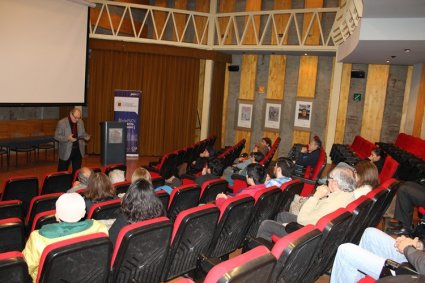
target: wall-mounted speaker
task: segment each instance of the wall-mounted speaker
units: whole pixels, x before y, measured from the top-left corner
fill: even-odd
[[[239,70],[239,65],[229,65],[228,67],[228,71],[231,72],[238,72]]]
[[[351,78],[365,78],[365,72],[361,70],[352,70],[351,73]]]

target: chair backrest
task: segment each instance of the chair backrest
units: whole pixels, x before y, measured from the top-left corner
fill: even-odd
[[[381,184],[381,187],[386,188],[388,192],[385,196],[385,199],[382,201],[381,205],[376,208],[371,216],[371,221],[369,222],[369,226],[372,227],[376,227],[380,221],[395,195],[398,189],[400,183],[395,179],[389,179]]]
[[[128,189],[131,184],[131,182],[129,181],[124,181],[122,182],[114,183],[113,186],[115,187],[116,193],[117,195],[123,193],[125,194],[126,193]]]
[[[23,210],[22,201],[18,200],[10,200],[6,201],[0,201],[0,219],[11,218],[17,218],[24,219],[24,215]]]
[[[385,161],[381,171],[379,175],[379,179],[380,183],[382,183],[394,177],[399,166],[399,163],[395,160],[389,155],[387,155],[385,159]]]
[[[177,217],[174,223],[171,239],[170,250],[164,268],[162,280],[167,281],[171,279],[195,269],[197,266],[198,259],[200,254],[204,254],[209,246],[215,231],[217,221],[219,214],[218,208],[215,205],[207,204],[202,206],[191,208],[181,212]]]
[[[254,196],[255,202],[253,213],[250,224],[248,225],[247,236],[255,237],[257,233],[259,227],[261,223],[265,220],[273,218],[276,211],[276,207],[279,203],[279,197],[281,193],[280,188],[270,187],[271,188],[266,188],[258,191]]]
[[[259,246],[251,250],[236,257],[220,263],[212,268],[208,273],[203,283],[232,282],[234,283],[239,282],[269,282],[270,278],[271,272],[276,263],[276,259],[265,246]]]
[[[124,171],[124,176],[126,176],[127,168],[127,166],[125,164],[121,163],[118,163],[114,164],[110,164],[103,167],[102,172],[108,176],[109,176],[109,173],[114,170],[119,170]]]
[[[216,180],[211,180],[207,181],[202,184],[200,196],[199,203],[207,203],[215,200],[217,195],[220,193],[225,193],[228,187],[228,183],[226,180],[220,179],[214,179]]]
[[[37,177],[31,176],[23,176],[21,177],[12,177],[6,180],[5,180],[3,193],[2,198],[3,201],[8,200],[22,200],[23,211],[25,215],[28,209],[31,199],[39,194],[39,188],[38,181]]]
[[[72,185],[72,181],[73,177],[71,172],[65,171],[61,171],[63,172],[55,172],[46,174],[43,180],[43,184],[41,188],[40,195],[45,194],[49,194],[54,193],[61,192],[65,193],[68,189],[70,189]]]
[[[173,171],[175,167],[176,166],[174,166],[177,159],[177,155],[174,153],[169,153],[167,156],[160,165],[159,169],[158,167],[159,173],[164,179],[168,179],[169,178],[173,175]]]
[[[228,254],[240,247],[245,238],[247,226],[250,222],[255,200],[249,196],[240,195],[227,199],[220,207],[220,214],[215,232],[213,238],[206,254],[207,257],[217,258]]]
[[[154,188],[156,188],[164,185],[165,183],[165,182],[164,178],[160,176],[154,177],[152,175],[152,177],[151,181]]]
[[[31,278],[28,272],[28,267],[24,258],[21,252],[15,251],[10,251],[12,252],[0,253],[0,282],[17,283],[28,283],[32,282]]]
[[[322,236],[321,232],[313,225],[306,225],[300,229],[289,234],[279,239],[275,244],[271,252],[277,258],[277,263],[274,268],[272,274],[271,282],[302,282],[302,277],[309,265]]]
[[[111,282],[121,283],[128,282],[160,282],[162,271],[168,252],[172,229],[172,224],[165,216],[128,225],[120,230],[113,253],[111,262],[112,276]]]
[[[55,205],[57,200],[63,193],[51,193],[53,194],[48,194],[34,197],[31,201],[28,213],[27,212],[26,219],[25,219],[28,227],[32,227],[32,223],[36,214],[46,211],[56,209]]]
[[[40,260],[38,271],[37,282],[45,283],[50,282],[107,282],[108,277],[110,270],[110,259],[112,250],[112,246],[108,236],[103,233],[96,233],[78,237],[65,240],[48,245],[43,251]]]
[[[199,202],[200,190],[199,186],[195,184],[185,185],[175,188],[172,192],[170,196],[167,213],[169,219],[173,222],[176,217],[181,211],[197,206]]]
[[[44,211],[35,215],[34,219],[31,226],[27,226],[31,229],[29,233],[29,234],[35,230],[38,230],[43,226],[47,224],[57,223],[56,218],[56,210],[47,210],[49,211]]]
[[[22,251],[25,245],[25,226],[21,219],[17,218],[9,218],[0,220],[0,253],[11,251]]]
[[[344,240],[351,218],[351,214],[343,208],[341,208],[329,214],[324,216],[317,222],[316,226],[322,233],[322,237],[318,247],[308,268],[303,277],[306,282],[314,282],[326,271],[330,268],[336,253],[338,247]]]
[[[352,214],[352,218],[349,225],[349,230],[347,231],[346,238],[344,242],[350,242],[355,244],[359,244],[353,240],[359,239],[363,233],[364,229],[361,227],[364,227],[363,224],[368,214],[373,203],[372,200],[365,196],[362,196],[357,199],[349,204],[346,208]]]
[[[290,181],[283,184],[280,188],[282,193],[281,192],[279,203],[277,207],[277,213],[283,211],[289,211],[290,205],[294,198],[295,194],[296,194],[300,195],[303,188],[303,184],[300,180],[296,179]]]
[[[118,215],[120,211],[121,204],[121,200],[122,199],[119,198],[115,199],[101,202],[95,203],[92,205],[87,213],[87,219],[97,219],[95,220],[104,219],[110,219],[117,218]]]
[[[165,210],[168,208],[170,196],[166,191],[162,190],[157,190],[159,191],[155,191],[156,196],[160,199],[162,203]]]

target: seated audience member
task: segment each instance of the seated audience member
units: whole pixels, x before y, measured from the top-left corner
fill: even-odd
[[[79,179],[73,183],[73,187],[66,192],[68,193],[77,192],[75,191],[86,189],[90,177],[92,173],[93,173],[91,169],[87,167],[82,167],[79,171],[77,179]]]
[[[92,219],[80,221],[84,216],[86,212],[84,199],[79,193],[67,193],[60,196],[56,202],[56,219],[59,223],[48,224],[44,225],[38,230],[33,231],[30,235],[25,247],[23,254],[28,265],[29,273],[35,282],[37,277],[40,258],[44,249],[50,244],[64,240],[95,233],[102,232],[108,234],[107,228],[101,223]]]
[[[204,168],[207,163],[209,159],[214,158],[216,154],[216,152],[214,148],[210,146],[207,146],[204,151],[200,153],[199,157],[188,166],[187,173],[190,174],[195,174],[199,172]]]
[[[121,229],[126,225],[154,218],[165,215],[165,211],[162,203],[157,196],[156,196],[151,183],[144,179],[140,179],[132,183],[129,188],[122,201],[121,208],[121,212],[109,230],[109,236],[114,246]]]
[[[257,236],[265,239],[271,241],[272,234],[281,237],[286,235],[285,227],[286,223],[293,222],[297,222],[302,225],[312,224],[315,225],[320,218],[334,211],[339,208],[344,207],[354,200],[354,196],[353,191],[355,190],[356,184],[353,170],[344,166],[343,167],[338,165],[330,173],[328,179],[328,186],[324,185],[318,186],[313,196],[308,199],[303,205],[299,212],[298,216],[285,211],[281,212],[277,215],[277,221],[270,220],[266,220],[261,223],[258,231]]]
[[[131,183],[134,183],[142,179],[147,181],[152,184],[152,180],[151,175],[148,170],[142,167],[136,168],[132,175],[131,179]],[[171,194],[172,190],[174,189],[167,185],[163,185],[156,188],[154,188],[154,191],[164,190],[165,191],[169,194]]]
[[[117,169],[110,171],[109,173],[109,177],[111,181],[112,184],[123,182],[126,180],[125,176],[125,172],[121,170]]]
[[[302,147],[300,154],[299,153],[297,160],[294,162],[298,165],[300,165],[306,167],[306,166],[315,167],[319,159],[320,154],[320,150],[322,146],[322,143],[319,137],[315,136],[314,137],[307,146]]]
[[[267,137],[263,137],[261,140],[261,144],[265,145],[266,147],[267,145],[268,150],[270,150],[272,146],[272,141],[271,139]]]
[[[116,198],[116,192],[114,187],[110,179],[103,173],[95,173],[89,178],[89,182],[87,187],[84,192],[84,196],[86,207],[87,212],[90,210],[91,206],[95,203],[101,202],[109,200]]]
[[[256,192],[260,190],[265,188],[264,184],[266,177],[266,169],[262,165],[255,163],[247,165],[247,170],[246,179],[248,187],[240,191],[237,195],[247,195],[254,196]],[[231,196],[221,193],[216,196],[216,204],[219,208],[223,204],[225,200]]]
[[[202,187],[203,183],[210,180],[219,179],[221,175],[223,169],[223,165],[220,159],[216,158],[212,159],[210,159],[207,163],[207,165],[203,168],[201,176],[199,176],[195,179],[195,183]]]
[[[232,187],[234,183],[232,176],[234,174],[238,174],[242,176],[246,176],[247,170],[247,166],[251,164],[257,163],[262,160],[265,156],[260,152],[256,151],[252,151],[250,155],[250,158],[241,163],[232,166],[232,169],[226,172],[225,171],[223,176],[228,182],[230,187]]]
[[[265,183],[265,186],[268,187],[277,186],[275,187],[280,187],[285,183],[292,180],[291,176],[293,171],[294,166],[293,161],[289,159],[284,157],[279,157],[274,167],[274,172],[275,178],[271,179],[268,175],[268,179]]]
[[[366,274],[378,280],[386,259],[390,259],[398,263],[409,262],[419,274],[425,275],[425,253],[423,250],[423,243],[418,240],[418,238],[413,239],[402,236],[395,239],[381,231],[375,228],[367,228],[363,234],[359,246],[350,243],[346,243],[339,246],[333,265],[330,283],[352,283],[357,282]]]
[[[368,159],[372,162],[374,163],[377,168],[379,173],[380,173],[383,167],[385,160],[386,155],[384,151],[380,148],[376,148],[372,150],[370,155]]]
[[[377,168],[374,164],[367,160],[361,160],[355,165],[356,187],[354,194],[355,199],[359,198],[360,196],[365,195],[370,192],[374,188],[376,188],[379,184],[379,176]]]
[[[425,186],[419,184],[414,182],[407,181],[401,184],[397,192],[397,195],[395,207],[395,213],[394,218],[399,222],[397,226],[398,230],[391,231],[392,234],[399,235],[409,235],[412,231],[412,224],[414,208],[417,206],[425,206]]]

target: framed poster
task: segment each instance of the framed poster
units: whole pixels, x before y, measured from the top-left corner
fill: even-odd
[[[298,100],[296,101],[295,112],[294,127],[297,127],[310,129],[311,125],[312,111],[313,102],[310,100]]]
[[[252,125],[253,107],[253,102],[248,100],[238,100],[238,107],[236,123],[236,128],[247,129],[251,129]]]
[[[276,131],[280,131],[280,127],[281,115],[282,105],[280,100],[266,100],[266,104],[264,118],[265,116],[264,124],[264,128],[268,130]]]

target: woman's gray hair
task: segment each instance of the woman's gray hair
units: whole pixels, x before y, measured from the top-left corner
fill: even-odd
[[[356,188],[356,181],[354,171],[349,168],[343,167],[341,168],[335,168],[335,169],[331,171],[331,176],[334,181],[338,184],[339,189],[345,192],[353,192]]]

